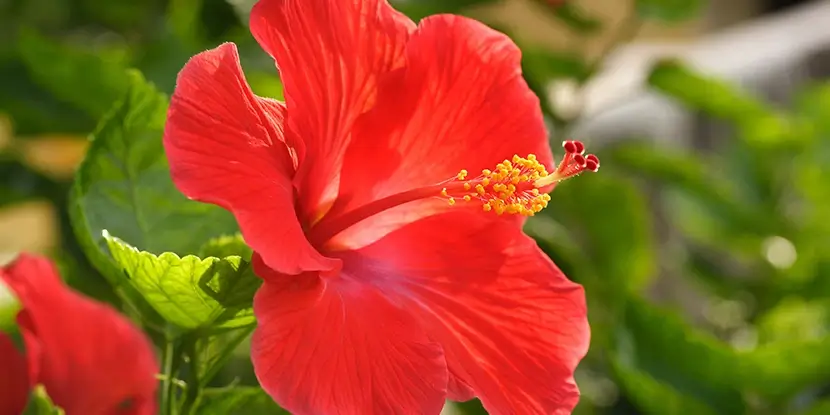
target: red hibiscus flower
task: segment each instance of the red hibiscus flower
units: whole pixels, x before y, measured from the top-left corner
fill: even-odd
[[[549,175],[553,162],[538,101],[520,75],[520,51],[507,37],[467,18],[447,15],[428,17],[417,26],[382,0],[262,0],[253,7],[250,24],[253,35],[277,63],[285,92],[285,103],[254,95],[244,79],[235,45],[225,44],[191,58],[179,75],[169,111],[164,141],[174,183],[189,198],[221,206],[234,213],[247,243],[254,249],[254,267],[265,282],[253,301],[258,323],[253,339],[252,360],[261,385],[279,404],[296,414],[438,414],[446,399],[462,401],[478,397],[492,414],[569,414],[579,398],[572,374],[590,343],[583,288],[569,281],[522,230],[524,218],[546,207],[552,187],[563,179],[600,166],[579,142],[566,142],[566,159]]]
[[[9,336],[0,332],[0,414],[19,414],[24,410],[32,385],[42,384],[53,402],[69,415],[135,415],[154,414],[156,410],[155,400],[157,363],[150,343],[136,327],[110,307],[82,296],[63,285],[54,267],[47,259],[24,254],[0,271],[0,279],[14,292],[23,308],[16,317],[26,352],[20,351]]]

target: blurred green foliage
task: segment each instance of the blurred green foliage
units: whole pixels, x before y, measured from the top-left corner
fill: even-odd
[[[725,414],[830,414],[830,244],[830,168],[830,84],[807,85],[789,108],[776,107],[733,85],[697,72],[677,60],[656,63],[648,78],[648,87],[730,128],[730,138],[705,149],[660,148],[645,136],[598,148],[603,170],[557,188],[550,208],[530,222],[527,229],[568,275],[587,287],[593,333],[592,349],[576,375],[584,395],[576,414],[652,415]],[[167,100],[177,72],[192,54],[226,41],[237,42],[247,77],[258,94],[280,98],[283,92],[272,63],[248,34],[245,21],[252,2],[217,0],[153,0],[141,2],[106,2],[98,0],[0,0],[0,111],[12,120],[16,140],[0,151],[0,208],[31,199],[50,200],[57,207],[62,239],[55,254],[71,286],[149,320],[147,329],[167,359],[178,352],[189,356],[187,367],[176,368],[185,380],[210,388],[201,398],[184,392],[180,396],[195,413],[273,413],[277,409],[256,385],[247,354],[250,304],[234,301],[236,290],[254,290],[247,267],[250,253],[236,236],[232,219],[220,210],[187,201],[171,187],[159,139]],[[540,96],[556,142],[575,120],[544,98],[551,80],[590,81],[600,64],[577,52],[552,50],[523,42],[525,79]],[[89,153],[74,177],[48,178],[25,163],[16,142],[39,140],[45,133],[92,137]],[[631,14],[623,23],[632,29],[649,20],[670,23],[692,18],[703,8],[703,0],[629,0]],[[612,28],[580,6],[580,0],[535,0],[559,24],[587,39]],[[411,0],[395,4],[414,18],[441,12],[459,13],[495,2],[487,0]],[[143,269],[176,266],[175,289],[167,291]],[[667,285],[689,297],[695,306],[682,308],[670,298],[654,294]],[[476,401],[457,406],[465,414],[484,413]],[[186,218],[213,215],[210,228]],[[166,378],[163,392],[176,395],[176,383]],[[249,386],[233,393],[224,387],[234,381]],[[199,310],[170,308],[173,301]],[[124,240],[106,239],[103,229]],[[110,293],[104,280],[117,285]]]

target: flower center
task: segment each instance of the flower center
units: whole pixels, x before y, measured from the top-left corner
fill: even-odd
[[[585,146],[580,141],[564,141],[565,155],[553,173],[548,173],[544,165],[538,162],[535,155],[531,154],[525,158],[514,154],[512,160],[505,160],[497,165],[494,170],[483,169],[480,175],[468,179],[469,173],[463,169],[454,177],[433,185],[418,188],[391,195],[371,202],[335,217],[325,217],[306,234],[310,242],[316,246],[320,246],[344,230],[374,215],[394,207],[417,200],[436,197],[446,199],[451,206],[461,202],[472,202],[479,203],[484,211],[501,215],[505,213],[531,216],[545,208],[551,199],[549,194],[559,182],[578,175],[586,171],[596,172],[599,168],[599,158],[593,154],[585,155]]]

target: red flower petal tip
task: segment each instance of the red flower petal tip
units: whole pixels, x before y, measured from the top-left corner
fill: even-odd
[[[54,266],[48,259],[33,255],[23,254],[0,270],[0,280],[14,292],[22,307],[17,320],[26,350],[16,363],[27,366],[28,376],[18,375],[24,384],[17,383],[17,390],[22,392],[24,403],[29,386],[42,383],[52,401],[68,414],[118,414],[148,415],[154,413],[158,366],[152,346],[146,336],[127,319],[109,306],[83,296],[64,285]],[[0,356],[0,363],[7,363],[8,356]]]

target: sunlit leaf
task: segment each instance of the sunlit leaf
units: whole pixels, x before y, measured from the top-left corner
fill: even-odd
[[[15,319],[20,309],[20,304],[11,289],[2,281],[0,281],[0,332],[10,332],[16,325],[16,321]]]
[[[62,409],[55,407],[53,403],[46,392],[44,386],[39,385],[34,388],[30,396],[30,399],[22,415],[62,415],[65,413]]]
[[[239,256],[249,262],[252,252],[251,248],[247,246],[241,234],[238,233],[233,235],[226,235],[210,239],[199,249],[198,255],[203,258],[211,256],[221,258],[229,256]]]
[[[204,259],[191,255],[180,257],[172,252],[165,252],[158,256],[135,248],[105,232],[104,236],[114,259],[130,283],[164,319],[184,329],[192,329],[208,327],[223,328],[233,328],[252,324],[254,320],[251,308],[253,296],[262,281],[252,271],[250,264],[237,255],[222,258],[210,257]]]

